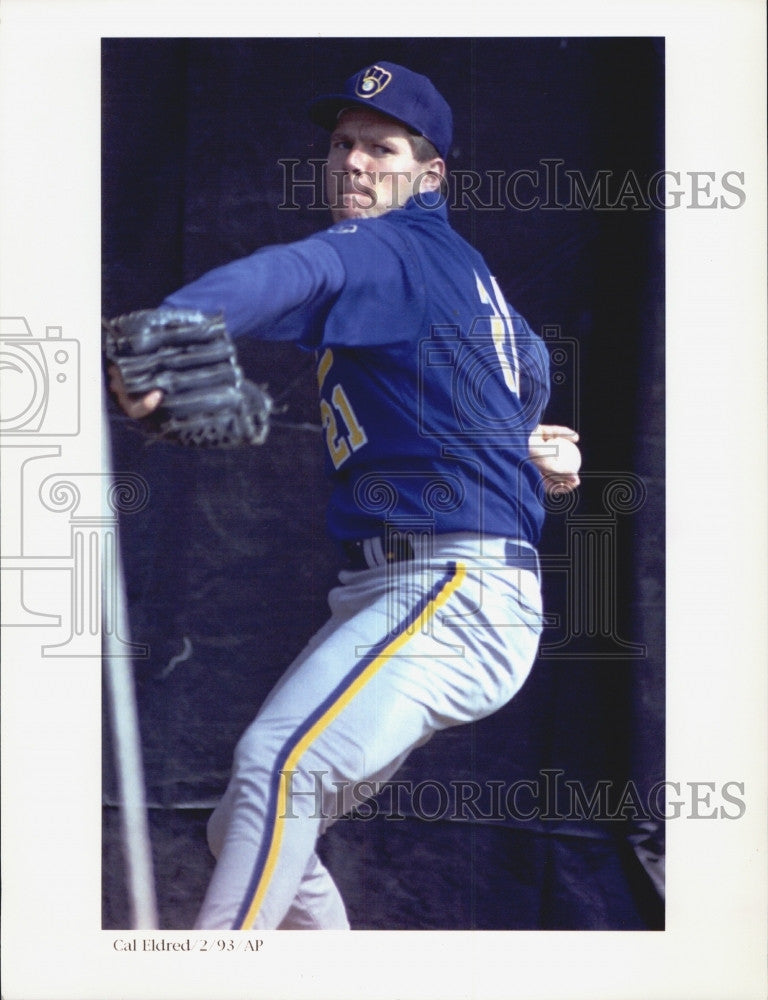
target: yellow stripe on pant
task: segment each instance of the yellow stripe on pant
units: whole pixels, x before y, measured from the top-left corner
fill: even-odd
[[[234,929],[246,930],[252,927],[263,901],[278,863],[286,812],[288,776],[293,771],[304,753],[312,743],[338,716],[393,655],[397,654],[416,631],[420,631],[461,585],[466,575],[466,567],[462,564],[450,563],[447,573],[402,623],[394,638],[383,643],[379,651],[366,656],[343,682],[307,721],[298,734],[296,745],[286,747],[276,762],[276,784],[272,795],[274,824],[266,856],[262,862],[262,850],[256,865],[255,884],[239,914]]]

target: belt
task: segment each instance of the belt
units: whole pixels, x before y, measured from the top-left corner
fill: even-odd
[[[347,568],[354,570],[368,569],[396,563],[416,560],[417,552],[409,535],[393,532],[387,538],[377,537],[342,542],[342,550],[347,562]],[[511,539],[503,539],[503,556],[505,564],[509,567],[534,572],[540,582],[541,578],[540,565],[537,550],[528,544]]]
[[[392,533],[388,538],[376,537],[342,542],[342,548],[350,569],[357,570],[376,567],[396,562],[411,561],[415,558],[415,551],[412,543],[407,535]]]

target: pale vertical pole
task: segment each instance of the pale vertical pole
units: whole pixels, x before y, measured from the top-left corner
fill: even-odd
[[[114,618],[103,631],[103,664],[109,702],[115,769],[117,777],[123,848],[127,869],[127,885],[134,928],[158,928],[158,918],[145,790],[145,784],[132,660],[128,651],[131,647],[122,564],[119,544],[115,544],[105,563],[102,579],[103,594],[111,596],[102,602],[104,608],[109,607]],[[105,475],[112,476],[111,439],[106,412],[106,403],[102,403],[102,467]]]

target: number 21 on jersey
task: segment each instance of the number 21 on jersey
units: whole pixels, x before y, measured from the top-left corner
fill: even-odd
[[[320,398],[320,412],[322,426],[325,432],[328,450],[334,468],[338,469],[349,457],[352,452],[356,451],[367,442],[367,437],[342,386],[337,382],[330,393],[330,404],[326,398]],[[317,372],[318,384],[321,391],[333,362],[333,355],[331,349],[326,349],[319,362]]]

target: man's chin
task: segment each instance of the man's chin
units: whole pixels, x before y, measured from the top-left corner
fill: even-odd
[[[331,208],[331,214],[334,222],[345,221],[355,219],[367,218],[379,213],[372,210],[356,206],[344,206],[337,208]]]
[[[331,209],[331,215],[334,222],[348,221],[355,219],[366,219],[380,217],[393,209],[390,207],[377,207],[365,209],[357,207],[355,208]]]

